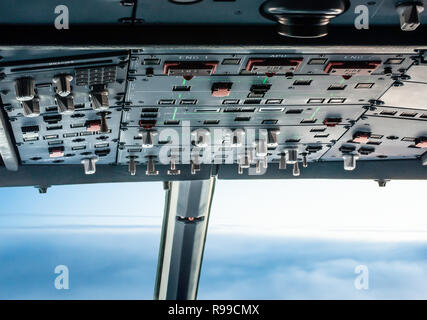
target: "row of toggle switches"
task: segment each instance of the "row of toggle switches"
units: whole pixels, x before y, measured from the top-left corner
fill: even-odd
[[[263,157],[267,155],[268,148],[273,147],[273,148],[278,146],[278,136],[280,133],[280,129],[267,129],[266,131],[267,135],[266,139],[261,139],[255,140],[254,145],[256,146],[256,150],[257,156]],[[207,129],[197,129],[191,132],[192,140],[195,146],[200,148],[204,148],[208,147],[209,143],[209,139],[210,133]],[[142,141],[142,148],[152,148],[154,145],[154,138],[158,133],[157,131],[151,128],[145,128],[140,130],[138,134]],[[245,135],[246,133],[244,129],[235,129],[232,134],[230,146],[233,147],[242,147],[244,142]]]
[[[40,100],[37,96],[35,90],[35,80],[30,77],[16,78],[15,85],[16,99],[21,102],[24,116],[33,117],[40,115],[40,106],[39,102]],[[63,114],[70,114],[74,112],[74,101],[72,93],[71,81],[73,80],[73,76],[68,74],[61,74],[53,77],[52,81],[55,85],[55,99],[58,109],[58,113]],[[109,109],[108,91],[104,85],[96,85],[91,88],[92,89],[89,95],[91,106],[94,110],[105,110]]]
[[[290,147],[285,149],[280,155],[279,168],[281,170],[286,170],[288,165],[293,165],[293,176],[300,176],[299,159],[298,149]],[[266,155],[263,159],[257,159],[254,161],[253,152],[246,152],[238,156],[238,174],[243,174],[243,169],[249,169],[252,163],[255,162],[256,169],[255,173],[261,173],[261,166],[265,169],[269,168]],[[93,157],[89,158],[86,158],[81,161],[84,167],[85,174],[94,174],[96,171],[96,164],[98,160],[98,157]],[[343,156],[344,160],[344,170],[355,170],[357,155],[348,154]],[[155,156],[148,156],[146,175],[154,176],[159,174],[155,166]],[[168,175],[178,175],[182,172],[176,167],[178,160],[178,156],[175,155],[171,155],[170,160],[170,168],[167,172]],[[129,156],[129,161],[128,170],[131,175],[136,175],[137,165],[136,156]],[[197,155],[196,155],[191,162],[190,169],[191,174],[194,175],[200,170],[200,162]],[[304,168],[308,167],[307,153],[302,153],[302,165]]]

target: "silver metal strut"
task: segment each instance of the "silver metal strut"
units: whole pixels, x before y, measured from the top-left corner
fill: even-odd
[[[160,300],[192,300],[196,299],[197,294],[208,224],[215,183],[215,178],[213,177],[207,180],[177,181],[165,183],[166,195],[165,208],[160,247],[154,298]]]

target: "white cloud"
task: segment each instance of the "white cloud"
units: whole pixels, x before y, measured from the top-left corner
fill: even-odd
[[[391,244],[358,242],[306,241],[298,239],[247,237],[229,237],[222,235],[214,235],[207,248],[199,293],[201,299],[371,299],[427,299],[427,256],[425,252],[427,244]],[[356,265],[367,265],[369,272],[369,290],[357,290],[354,285],[354,281],[357,276],[354,272]]]
[[[290,237],[338,239],[393,242],[408,241],[427,241],[427,218],[423,202],[427,181],[392,181],[384,188],[380,188],[375,181],[343,180],[309,180],[223,181],[219,180],[216,186],[210,224],[210,232],[270,235]]]

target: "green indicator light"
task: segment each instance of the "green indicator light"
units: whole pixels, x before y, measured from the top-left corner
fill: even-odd
[[[268,78],[269,77],[265,77],[263,81],[263,85],[264,84],[267,82]]]
[[[182,85],[185,85],[186,83],[186,79],[183,79]]]
[[[178,98],[181,98],[182,96],[182,94],[180,94],[179,93]]]
[[[177,111],[177,107],[175,107],[173,115],[172,120],[175,120],[176,115]]]
[[[330,95],[330,97],[333,97],[334,96],[332,92]]]
[[[311,116],[310,119],[314,119],[315,116],[320,109],[320,107],[317,107],[316,109]]]

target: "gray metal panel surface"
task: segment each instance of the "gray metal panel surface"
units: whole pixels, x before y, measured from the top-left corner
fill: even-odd
[[[107,112],[107,122],[109,129],[109,133],[104,133],[87,131],[86,122],[100,119],[99,113],[94,110],[80,110],[68,115],[61,115],[61,120],[56,124],[50,124],[42,120],[43,116],[35,118],[27,117],[16,117],[11,123],[14,133],[20,156],[23,164],[45,164],[50,163],[73,164],[80,164],[82,159],[91,156],[102,154],[99,158],[99,164],[110,164],[116,162],[117,149],[121,114],[121,108],[110,108]],[[37,134],[32,134],[30,139],[26,140],[21,128],[37,126],[38,130]],[[63,147],[63,156],[51,158],[49,152],[49,148],[54,148],[57,147]],[[108,152],[105,156],[103,151]]]
[[[202,24],[206,23],[211,24],[272,24],[272,21],[265,18],[259,13],[259,8],[267,0],[247,0],[225,1],[215,1],[205,0],[189,5],[183,5],[175,4],[167,0],[139,0],[137,14],[137,18],[142,19],[147,23],[161,23]],[[390,25],[399,23],[399,17],[396,11],[396,2],[388,0],[382,1],[377,1],[351,0],[351,5],[345,13],[338,17],[332,20],[331,25],[353,25],[355,16],[355,8],[360,5],[366,6],[369,11],[370,24],[375,25]],[[426,15],[421,15],[422,22],[427,24],[427,19]]]
[[[379,122],[394,118],[399,124],[388,125],[373,123],[383,137],[407,133],[406,137],[422,138],[423,132],[411,132],[420,125],[404,121],[417,119],[424,125],[425,112],[400,109],[393,116],[387,109],[394,109],[393,105],[382,106],[377,99],[386,91],[403,81],[404,87],[414,82],[407,77],[413,67],[423,66],[422,52],[404,53],[394,50],[375,53],[353,49],[323,49],[314,54],[312,49],[296,48],[241,48],[219,47],[214,48],[149,47],[139,50],[94,52],[84,50],[72,57],[59,51],[50,58],[41,58],[45,53],[36,54],[37,59],[22,60],[22,51],[17,51],[17,60],[0,63],[3,73],[0,85],[3,107],[11,124],[22,166],[42,164],[79,164],[83,157],[99,156],[100,165],[111,164],[122,166],[125,171],[135,165],[139,174],[146,174],[149,179],[187,178],[183,168],[200,161],[220,166],[229,163],[244,165],[245,157],[251,158],[250,165],[273,167],[292,149],[296,151],[296,161],[311,163],[341,159],[341,154],[330,156],[349,140],[348,136],[365,125],[366,120],[380,116]],[[15,97],[15,80],[29,76],[35,79],[35,92],[41,103],[41,115],[32,118],[23,116],[21,104]],[[362,148],[362,159],[384,157],[395,159],[420,157],[423,148],[408,148],[407,141],[390,145],[388,141],[369,145],[375,152]],[[59,74],[69,74],[74,77],[71,83],[76,109],[72,115],[58,115],[52,78]],[[91,120],[100,121],[101,114],[93,110],[89,95],[99,81],[106,86],[109,94],[107,121],[111,133],[101,134],[91,127]],[[270,145],[265,152],[256,152],[267,131],[281,129],[276,142],[269,140]],[[191,133],[199,129],[209,130],[211,145],[199,147]],[[241,147],[229,147],[235,129],[245,129],[245,139]],[[148,131],[157,131],[151,147],[142,147],[142,136]],[[174,71],[177,75],[163,74],[172,66],[171,62],[185,62]],[[251,63],[264,63],[268,66],[257,69],[259,74],[249,72]],[[215,86],[224,83],[231,87],[215,94]],[[171,153],[182,174],[177,176],[173,168]],[[289,63],[300,63],[291,73]],[[193,165],[192,178],[200,174]],[[114,79],[110,79],[111,68],[115,68]],[[147,171],[147,164],[156,166]],[[410,92],[407,96],[413,96],[418,92]]]
[[[158,105],[142,107],[129,107],[124,109],[123,116],[123,122],[126,127],[132,127],[139,126],[138,122],[142,119],[157,119],[156,127],[172,127],[170,121],[179,121],[179,126],[184,126],[199,127],[217,121],[217,127],[225,127],[234,128],[252,126],[270,127],[274,125],[269,125],[266,120],[277,120],[276,125],[283,126],[293,126],[297,125],[306,126],[318,125],[323,126],[323,121],[328,118],[342,118],[340,124],[345,125],[357,120],[367,110],[361,105],[345,105],[345,107],[340,107],[332,104],[316,105],[288,105],[280,104],[258,105],[248,105],[238,104],[226,105],[225,104],[208,106],[204,105],[198,106],[191,106],[173,105],[175,106]],[[248,121],[236,121],[236,119],[250,117]],[[141,118],[151,115],[151,118]]]
[[[128,85],[127,101],[132,101],[137,105],[157,105],[163,100],[174,100],[175,104],[183,104],[187,99],[196,100],[196,105],[217,106],[232,100],[239,100],[238,104],[251,104],[250,90],[252,85],[271,85],[271,89],[260,99],[260,104],[268,104],[273,98],[282,100],[281,104],[294,105],[320,104],[309,99],[320,99],[322,104],[367,104],[369,100],[376,99],[384,93],[394,81],[385,75],[369,76],[356,76],[346,81],[340,76],[322,75],[286,77],[282,76],[275,76],[269,79],[265,76],[230,76],[196,77],[186,82],[182,77],[172,76],[156,76],[152,77],[138,76]],[[212,85],[223,82],[232,83],[232,89],[229,95],[225,97],[211,97]],[[182,86],[191,87],[189,91],[173,91],[174,87]],[[357,87],[359,83],[371,83],[373,87],[365,89]],[[309,81],[310,85],[297,85],[298,81]],[[344,89],[331,90],[332,86],[343,86]]]
[[[402,108],[427,109],[427,83],[405,81],[403,86],[397,87],[391,87],[380,99],[384,101],[385,105]]]
[[[1,96],[4,107],[10,117],[22,116],[22,108],[20,103],[15,96],[15,80],[30,75],[35,80],[35,92],[40,101],[41,114],[48,112],[55,112],[55,85],[52,81],[53,77],[59,74],[68,74],[73,76],[71,83],[74,104],[81,107],[81,109],[90,109],[89,94],[90,91],[89,84],[84,84],[79,82],[76,76],[77,69],[89,73],[95,71],[105,75],[104,71],[111,69],[114,75],[108,83],[106,83],[109,94],[109,102],[112,107],[123,102],[126,83],[127,71],[127,62],[128,56],[121,51],[92,54],[83,54],[76,56],[69,56],[43,59],[9,62],[0,65],[4,71],[4,76],[0,83],[0,88]]]
[[[42,24],[51,25],[54,29],[54,22],[59,13],[55,14],[55,8],[60,5],[64,5],[68,8],[69,16],[69,22],[70,26],[82,24],[119,24],[119,19],[125,17],[132,17],[132,7],[126,6],[122,6],[120,0],[66,0],[59,2],[55,0],[46,0],[40,1],[22,0],[18,1],[14,0],[2,0],[0,3],[0,20],[2,24],[11,24],[34,25]]]
[[[427,137],[427,122],[420,120],[401,117],[367,116],[353,127],[322,157],[321,161],[342,160],[342,152],[339,150],[343,147],[354,148],[354,152],[360,157],[360,160],[390,159],[413,159],[418,158],[427,151],[425,147],[416,147],[416,140],[423,137]],[[360,132],[371,134],[367,143],[357,143],[353,142],[354,136]]]

